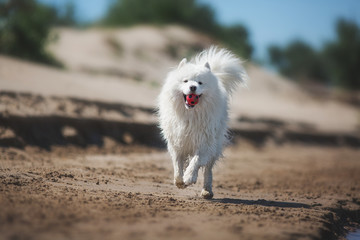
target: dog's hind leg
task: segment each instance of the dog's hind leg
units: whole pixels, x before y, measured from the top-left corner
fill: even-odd
[[[205,199],[212,199],[214,194],[213,195],[212,188],[212,177],[213,179],[212,173],[212,169],[215,161],[211,161],[205,166],[204,173],[204,181],[203,188],[201,192],[201,196]]]

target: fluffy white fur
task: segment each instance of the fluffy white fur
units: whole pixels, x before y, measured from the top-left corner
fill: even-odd
[[[222,155],[223,148],[227,140],[228,104],[228,99],[231,94],[239,84],[246,84],[247,75],[238,58],[228,50],[218,48],[213,46],[194,57],[189,63],[186,59],[182,60],[177,68],[169,72],[164,84],[158,100],[158,109],[160,126],[163,136],[167,143],[168,149],[172,159],[174,170],[174,182],[177,187],[184,188],[192,184],[196,183],[200,167],[204,167],[204,182],[203,189],[201,193],[202,197],[209,199],[213,198],[212,185],[212,169],[215,163]],[[191,108],[185,104],[184,96],[193,93],[201,96],[198,104]],[[196,87],[196,91],[190,91],[191,86]]]

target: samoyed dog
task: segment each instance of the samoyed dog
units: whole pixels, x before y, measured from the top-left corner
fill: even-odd
[[[163,137],[167,144],[168,150],[171,156],[174,170],[174,184],[179,188],[184,188],[197,182],[199,168],[204,168],[204,182],[201,196],[206,199],[211,199],[213,196],[212,185],[212,169],[215,163],[222,155],[223,148],[227,141],[228,104],[230,95],[239,84],[245,84],[247,79],[247,75],[241,63],[240,59],[227,50],[213,46],[195,56],[189,63],[186,58],[180,62],[177,68],[169,72],[158,99],[158,110],[160,126]]]

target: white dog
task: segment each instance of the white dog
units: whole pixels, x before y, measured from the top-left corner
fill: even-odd
[[[206,199],[210,199],[213,197],[212,186],[212,169],[214,164],[222,155],[222,151],[227,139],[228,106],[229,96],[239,84],[245,84],[247,79],[247,75],[238,58],[229,51],[215,47],[211,47],[199,54],[188,63],[186,58],[181,61],[178,67],[170,72],[167,77],[158,100],[159,118],[162,134],[167,143],[168,149],[172,159],[174,170],[174,182],[177,187],[184,188],[192,184],[196,183],[200,167],[204,167],[204,183],[201,196]]]

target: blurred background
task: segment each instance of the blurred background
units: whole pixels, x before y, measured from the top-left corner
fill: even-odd
[[[244,239],[345,239],[346,232],[359,228],[360,204],[360,0],[318,0],[314,1],[254,0],[0,0],[0,239],[238,239],[240,235]],[[185,57],[189,58],[211,45],[218,45],[229,49],[243,59],[245,68],[250,78],[247,88],[241,88],[233,94],[230,104],[230,133],[233,144],[226,148],[224,161],[219,161],[214,171],[215,201],[206,202],[199,199],[202,175],[195,186],[180,191],[173,184],[173,169],[158,127],[156,112],[157,98],[167,73]]]
[[[232,99],[231,116],[232,129],[243,129],[275,135],[273,131],[285,133],[327,134],[333,136],[331,143],[345,142],[337,136],[358,136],[360,127],[359,107],[360,103],[360,2],[353,0],[338,1],[332,0],[290,2],[279,0],[269,2],[263,1],[161,0],[0,0],[0,89],[2,93],[2,111],[14,115],[64,115],[70,117],[98,118],[152,124],[157,122],[153,112],[162,83],[168,71],[184,57],[189,57],[213,44],[228,48],[242,58],[250,77],[249,89],[240,89]],[[114,105],[105,109],[100,103]],[[23,98],[25,93],[32,97]]]

